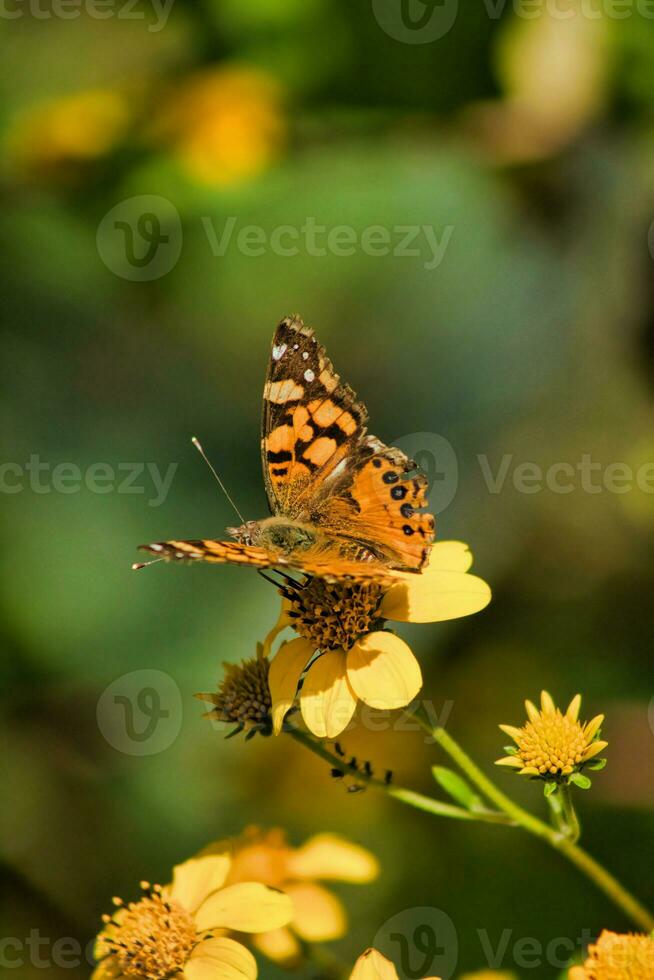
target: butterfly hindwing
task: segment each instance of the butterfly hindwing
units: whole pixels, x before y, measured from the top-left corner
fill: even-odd
[[[369,435],[359,455],[358,465],[353,469],[349,483],[336,498],[329,502],[322,521],[325,531],[333,527],[335,534],[361,542],[387,561],[391,567],[417,571],[426,563],[434,535],[434,517],[425,510],[428,503],[426,497],[427,479],[401,450],[386,446],[374,437]]]

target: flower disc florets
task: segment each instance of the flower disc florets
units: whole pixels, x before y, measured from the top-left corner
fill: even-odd
[[[283,593],[289,604],[288,614],[297,633],[312,641],[317,649],[326,650],[341,648],[347,650],[362,636],[379,628],[382,620],[379,614],[379,608],[385,589],[379,584],[344,583],[329,583],[320,578],[311,578],[305,585],[294,588],[284,588]]]
[[[181,970],[187,961],[197,941],[196,928],[191,914],[179,904],[169,899],[164,895],[159,885],[150,890],[144,883],[147,893],[140,901],[124,906],[120,900],[115,900],[119,908],[113,918],[105,915],[106,930],[102,941],[108,954],[113,956],[123,975],[136,980],[166,980]]]
[[[206,716],[216,720],[236,724],[240,730],[247,729],[254,734],[257,730],[263,734],[271,734],[271,713],[272,701],[268,682],[269,660],[265,657],[259,643],[256,657],[238,664],[224,663],[225,674],[216,693],[204,693],[196,695],[201,699],[209,702],[215,706]]]

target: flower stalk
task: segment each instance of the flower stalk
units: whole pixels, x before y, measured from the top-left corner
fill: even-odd
[[[577,845],[574,835],[579,831],[572,804],[562,804],[567,828],[573,828],[573,835],[551,826],[533,815],[512,800],[489,779],[443,727],[432,725],[421,706],[414,715],[423,728],[444,751],[476,788],[496,809],[468,809],[444,802],[362,772],[357,773],[357,781],[381,790],[398,801],[432,815],[467,821],[474,820],[522,828],[545,842],[564,856],[599,889],[635,924],[646,932],[654,931],[654,916],[606,869],[594,858]],[[298,742],[335,768],[342,767],[342,760],[320,741],[287,720],[284,729]]]

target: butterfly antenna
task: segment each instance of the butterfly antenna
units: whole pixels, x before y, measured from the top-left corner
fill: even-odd
[[[136,562],[131,565],[132,570],[139,570],[155,563],[165,560],[163,557],[161,558],[157,558],[150,561],[144,562]]]
[[[241,521],[242,524],[246,524],[245,519],[240,512],[234,501],[228,492],[218,474],[206,455],[198,439],[194,436],[191,440],[192,443],[199,452],[211,471],[213,475],[229,502]]]

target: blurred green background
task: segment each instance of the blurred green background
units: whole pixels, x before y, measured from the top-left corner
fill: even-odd
[[[350,963],[394,913],[425,905],[445,910],[458,929],[459,973],[485,965],[480,928],[493,948],[512,930],[502,967],[514,967],[511,948],[523,936],[541,941],[630,925],[570,867],[516,830],[440,823],[371,792],[347,795],[318,760],[287,740],[226,741],[202,717],[193,693],[214,688],[224,660],[248,658],[277,615],[278,599],[270,585],[245,569],[160,567],[133,575],[136,544],[168,537],[219,536],[234,517],[188,440],[197,434],[248,518],[266,512],[257,445],[261,392],[272,330],[280,316],[297,311],[316,328],[338,369],[369,405],[372,430],[388,443],[426,432],[450,441],[459,477],[449,460],[445,483],[453,498],[438,516],[438,537],[469,541],[477,570],[495,589],[492,606],[469,620],[404,630],[422,661],[426,692],[455,735],[489,771],[505,740],[496,724],[523,722],[522,700],[547,687],[560,703],[581,690],[586,718],[605,711],[609,765],[579,803],[586,845],[647,903],[654,903],[654,878],[644,866],[653,841],[654,742],[652,696],[654,287],[648,237],[654,214],[654,69],[651,21],[635,6],[619,18],[608,3],[527,18],[512,5],[461,4],[443,35],[419,44],[419,18],[400,29],[399,4],[345,0],[175,0],[167,11],[150,6],[77,7],[15,6],[0,16],[0,290],[2,398],[2,742],[6,765],[0,841],[8,915],[1,936],[91,939],[112,895],[132,896],[140,878],[165,881],[173,863],[250,823],[286,827],[294,843],[322,829],[343,832],[378,854],[384,873],[373,886],[337,888],[350,909],[351,932],[333,948]],[[430,793],[429,765],[443,759],[418,733],[358,729],[342,739],[348,750]],[[151,742],[125,742],[108,687],[139,691],[141,675],[173,709]],[[307,222],[355,229],[354,254],[312,254],[300,232],[295,255],[278,254],[269,237],[279,225],[299,229]],[[568,493],[514,486],[515,465],[579,464],[586,455],[595,465],[592,491],[577,472]],[[422,233],[416,255],[393,254],[401,226],[429,226],[447,244],[435,268]],[[126,488],[127,463],[177,469],[161,500],[146,468]],[[391,254],[366,254],[359,236],[372,225],[388,230]],[[522,802],[544,809],[540,788],[495,772]],[[238,245],[238,231],[252,224],[264,230],[261,255]],[[484,474],[504,461],[506,480],[494,494]],[[631,467],[617,492],[605,468],[615,462]],[[137,263],[165,235],[162,265]],[[108,464],[102,491],[84,479],[98,463]],[[235,232],[221,255],[210,243],[231,222]],[[52,977],[86,977],[90,969],[48,967]],[[16,974],[29,980],[44,972],[30,957]],[[554,978],[556,967],[544,962],[526,975]],[[114,207],[131,232],[102,220]],[[131,233],[137,262],[126,257]],[[280,975],[262,961],[262,977]]]

